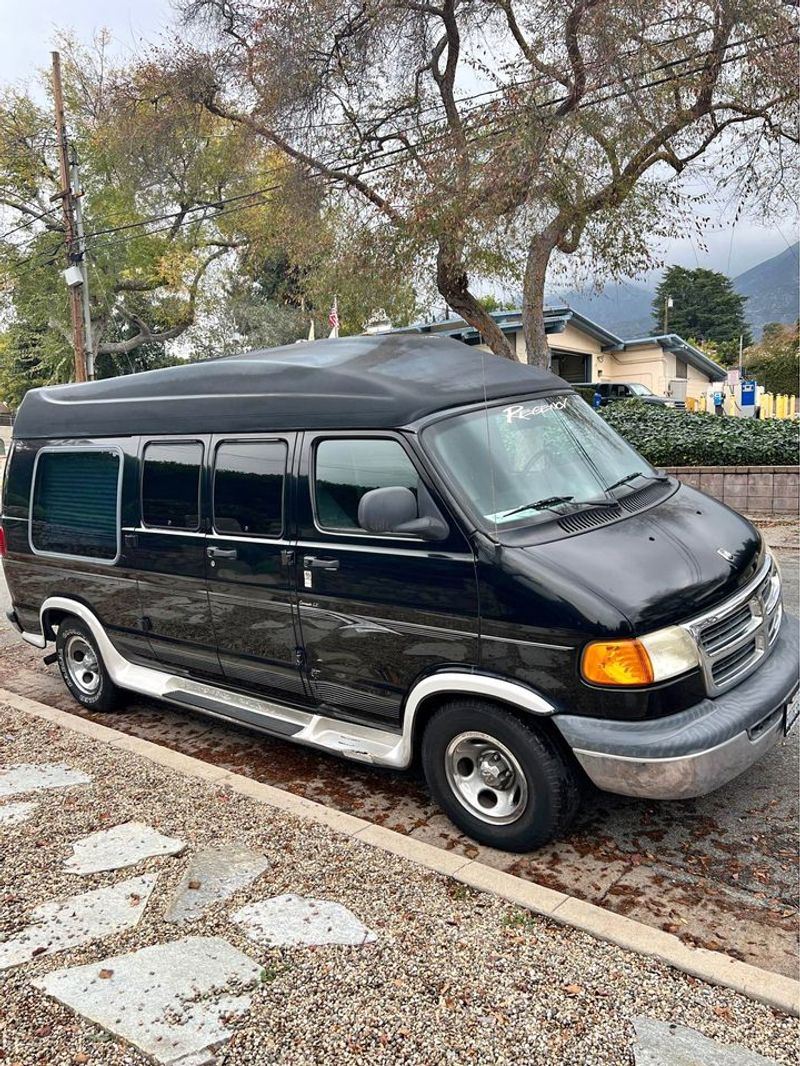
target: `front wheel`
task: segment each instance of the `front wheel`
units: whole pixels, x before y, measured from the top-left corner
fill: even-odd
[[[118,702],[119,692],[110,677],[89,628],[79,618],[66,618],[59,626],[56,641],[56,649],[59,667],[65,683],[76,700],[87,709],[102,711],[112,710]]]
[[[578,809],[580,794],[577,774],[568,757],[544,730],[506,710],[477,701],[466,700],[448,704],[435,713],[427,725],[422,742],[422,764],[431,793],[456,826],[478,842],[503,850],[522,852],[539,848],[565,831]]]

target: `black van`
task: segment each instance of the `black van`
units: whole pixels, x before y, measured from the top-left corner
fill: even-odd
[[[357,760],[400,769],[420,758],[433,795],[460,828],[476,839],[510,851],[534,848],[563,831],[575,811],[584,774],[604,790],[653,798],[684,798],[706,793],[743,771],[773,746],[790,726],[788,707],[798,684],[798,627],[782,610],[780,576],[758,533],[740,514],[652,469],[561,379],[443,338],[398,335],[315,342],[91,383],[30,390],[19,410],[4,491],[5,570],[13,604],[9,620],[38,648],[54,640],[64,681],[82,706],[110,709],[120,689],[135,691]]]

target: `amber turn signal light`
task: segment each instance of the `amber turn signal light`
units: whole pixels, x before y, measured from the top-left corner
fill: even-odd
[[[610,642],[598,642],[588,645],[583,653],[582,664],[582,672],[585,679],[593,684],[620,686],[652,684],[654,680],[654,669],[649,655],[643,644],[638,639]]]

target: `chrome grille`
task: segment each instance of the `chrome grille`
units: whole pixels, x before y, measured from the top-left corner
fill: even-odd
[[[744,589],[714,610],[686,624],[697,643],[708,692],[715,695],[727,690],[750,674],[769,651],[778,636],[782,614],[780,577],[773,560],[769,557],[758,576]]]

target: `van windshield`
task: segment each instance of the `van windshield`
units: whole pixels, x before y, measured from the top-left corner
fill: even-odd
[[[611,502],[611,490],[637,476],[656,477],[654,469],[596,414],[578,394],[559,394],[496,405],[443,420],[426,429],[422,438],[435,454],[446,476],[452,478],[481,525],[488,528],[516,526],[548,513],[566,513],[572,508],[588,502]]]

